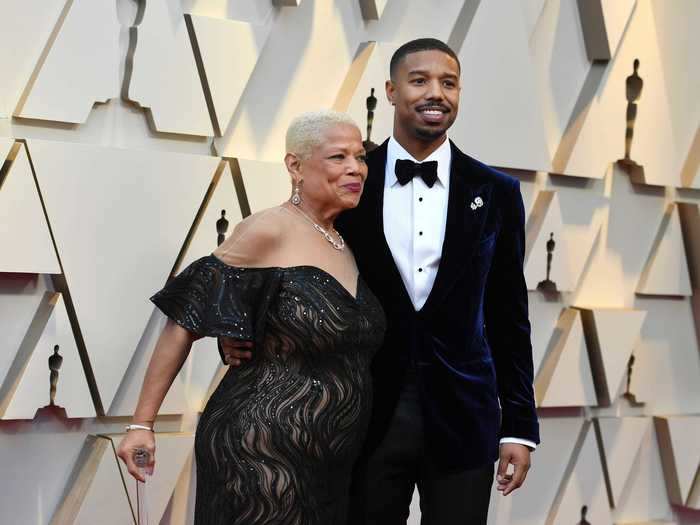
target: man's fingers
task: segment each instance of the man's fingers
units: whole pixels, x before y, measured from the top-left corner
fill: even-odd
[[[496,478],[499,483],[506,476],[509,463],[510,463],[510,457],[502,454],[499,461]]]
[[[506,496],[511,493],[515,490],[522,486],[528,471],[529,467],[523,464],[519,465],[515,464],[515,469],[513,473],[512,479],[505,487],[503,491],[503,495]]]
[[[235,340],[228,339],[222,342],[222,346],[227,349],[242,348],[253,348],[253,342],[249,341]]]
[[[241,350],[231,348],[233,349],[228,350],[228,348],[225,353],[231,357],[239,359],[249,359],[252,357],[252,353],[249,351]]]
[[[226,357],[226,363],[233,366],[239,366],[246,360],[250,360],[252,357],[252,352],[235,348],[230,348],[224,347],[224,353]]]

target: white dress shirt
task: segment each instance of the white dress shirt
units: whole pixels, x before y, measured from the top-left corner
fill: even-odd
[[[434,284],[441,258],[446,226],[451,160],[452,155],[450,143],[447,139],[422,162],[438,161],[437,179],[432,188],[428,187],[421,177],[415,177],[403,186],[398,182],[394,169],[396,160],[405,160],[418,161],[399,144],[393,136],[388,140],[384,192],[383,217],[385,238],[409,296],[417,312],[423,307]],[[525,445],[534,449],[536,444],[528,440],[507,437],[501,439],[500,443],[516,443]]]

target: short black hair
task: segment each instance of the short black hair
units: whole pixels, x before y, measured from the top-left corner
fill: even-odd
[[[461,72],[461,64],[455,52],[445,43],[440,40],[433,38],[420,38],[408,42],[400,46],[394,53],[390,62],[390,76],[393,80],[398,64],[408,55],[417,52],[435,50],[440,51],[452,57],[457,63]]]

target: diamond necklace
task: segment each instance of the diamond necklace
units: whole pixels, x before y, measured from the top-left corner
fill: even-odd
[[[337,250],[342,251],[345,246],[345,242],[343,238],[339,232],[335,228],[331,228],[335,234],[339,238],[339,242],[336,242],[329,233],[329,232],[319,225],[304,212],[300,208],[295,206],[294,209],[298,211],[314,228],[317,231]]]

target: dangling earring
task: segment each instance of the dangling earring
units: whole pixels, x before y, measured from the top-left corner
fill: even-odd
[[[296,206],[300,205],[302,201],[300,194],[300,184],[295,182],[293,195],[291,199],[291,203]]]

